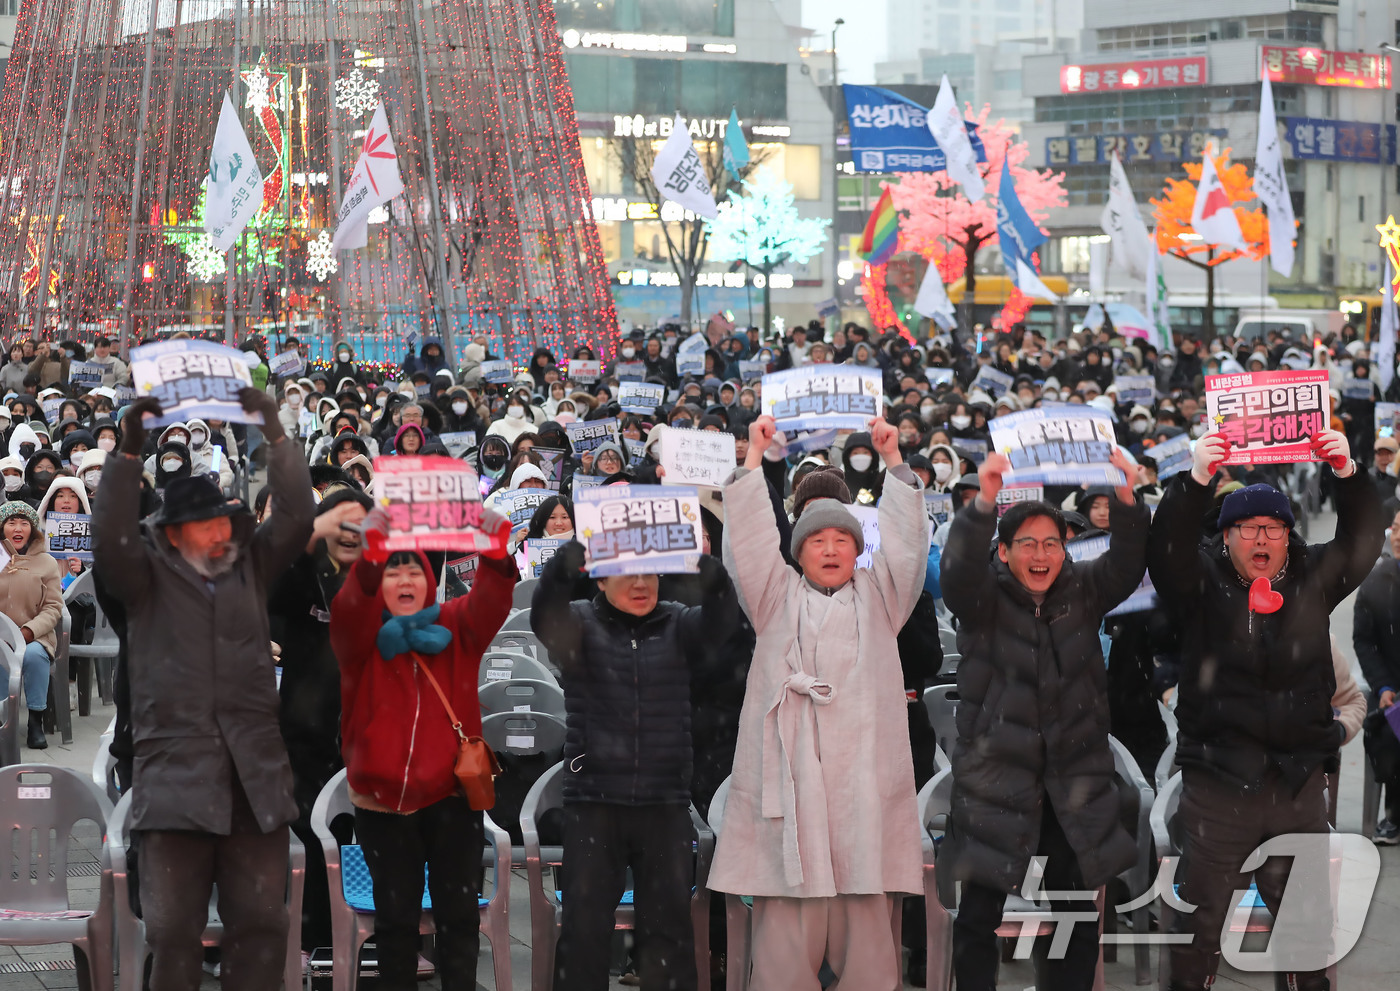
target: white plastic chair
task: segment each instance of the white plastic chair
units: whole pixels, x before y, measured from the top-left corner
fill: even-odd
[[[479,669],[479,688],[498,682],[514,681],[525,679],[540,681],[558,687],[557,678],[543,663],[531,656],[515,651],[489,650],[483,654]]]
[[[7,693],[0,710],[3,714],[0,718],[0,766],[17,764],[21,762],[20,724],[26,712],[23,696],[22,675],[23,639],[18,627],[4,614],[0,612],[0,663],[4,663],[7,673]]]
[[[1110,735],[1108,739],[1117,775],[1137,796],[1136,825],[1133,838],[1137,848],[1137,856],[1133,866],[1119,875],[1132,899],[1148,890],[1153,882],[1155,865],[1151,815],[1155,794],[1132,755],[1122,743]],[[1137,984],[1144,985],[1151,982],[1150,946],[1144,941],[1134,941],[1135,979]],[[1133,936],[1140,937],[1147,935],[1150,918],[1149,906],[1144,904],[1132,912]]]
[[[960,700],[956,685],[946,684],[927,687],[923,694],[923,701],[929,717],[931,727],[934,731],[937,745],[945,755],[951,756],[957,742],[956,712]]]
[[[506,620],[501,629],[505,632],[517,632],[532,631],[530,615],[531,611],[529,608],[522,608],[514,613]]]
[[[541,660],[547,659],[547,652],[542,643],[532,629],[524,630],[502,630],[493,638],[489,646],[490,650],[504,650],[527,654]]]
[[[92,768],[92,779],[95,785],[104,792],[114,805],[120,800],[121,794],[115,775],[116,761],[109,749],[114,738],[116,719],[114,715],[108,726],[99,739],[99,745],[96,751]]]
[[[92,644],[69,643],[68,650],[70,664],[75,657],[78,661],[79,716],[90,715],[93,666],[95,661],[99,697],[104,704],[112,704],[112,689],[113,672],[119,651],[119,639],[96,598],[93,575],[90,569],[77,578],[64,593],[65,604],[71,603],[77,596],[86,594],[92,597],[96,612]]]
[[[495,753],[519,756],[547,754],[557,759],[562,753],[567,732],[563,717],[539,712],[513,712],[509,711],[486,715],[482,721],[482,737]]]
[[[484,715],[514,712],[536,712],[564,718],[566,713],[564,695],[558,684],[530,678],[519,678],[505,681],[493,681],[481,687],[478,693],[480,706]]]
[[[113,988],[112,945],[113,888],[111,866],[104,850],[102,857],[98,904],[95,910],[74,910],[68,891],[68,858],[73,827],[78,821],[91,821],[104,830],[112,807],[104,794],[77,772],[52,764],[19,764],[0,769],[0,815],[8,826],[6,861],[10,866],[0,872],[0,945],[24,946],[72,943],[77,957],[80,988],[109,991]]]
[[[360,948],[374,934],[374,913],[356,910],[346,901],[340,845],[329,826],[340,815],[353,815],[345,772],[343,768],[322,790],[313,807],[310,824],[320,843],[325,860],[331,907],[332,939],[332,991],[354,991],[358,986]],[[496,988],[512,989],[509,926],[509,901],[511,848],[509,836],[485,813],[483,823],[488,846],[483,852],[483,863],[492,866],[492,892],[489,899],[479,898],[480,930],[491,945]],[[420,934],[434,933],[431,910],[425,910],[420,921]]]
[[[527,610],[531,607],[534,590],[538,584],[538,579],[531,578],[518,581],[513,590],[512,603],[514,609]]]

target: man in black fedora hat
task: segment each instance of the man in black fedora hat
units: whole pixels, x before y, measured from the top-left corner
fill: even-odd
[[[289,922],[284,900],[289,824],[297,815],[287,754],[279,728],[279,705],[265,604],[269,587],[304,548],[311,533],[315,510],[307,464],[295,445],[287,442],[272,398],[250,387],[238,396],[245,411],[262,413],[273,510],[257,525],[241,501],[227,499],[207,474],[174,480],[166,489],[163,509],[142,523],[139,514],[145,414],[162,414],[153,398],[137,400],[124,417],[120,452],[106,462],[94,519],[96,573],[125,609],[128,621],[130,710],[135,756],[130,827],[140,846],[140,894],[147,939],[154,951],[150,991],[185,991],[200,985],[203,933],[212,886],[217,884],[223,929],[222,984],[231,991],[260,991],[280,984]]]

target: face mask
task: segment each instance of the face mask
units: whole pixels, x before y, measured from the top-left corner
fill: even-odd
[[[934,407],[933,402],[929,402],[921,404],[920,409],[921,415],[926,418],[930,415]]]
[[[873,456],[864,452],[850,455],[849,462],[852,469],[857,472],[865,472],[870,468],[873,462]]]
[[[207,436],[201,432],[194,432],[191,436],[191,445],[195,448],[201,448],[206,442]]]
[[[93,469],[84,475],[84,485],[91,491],[96,491],[100,483],[102,471],[101,469]]]
[[[933,475],[936,481],[941,484],[946,483],[952,474],[952,465],[942,462],[933,463]]]
[[[506,417],[512,419],[522,419],[525,414],[524,408],[517,405],[513,405],[507,408]]]
[[[115,449],[116,443],[114,438],[104,436],[98,440],[98,447],[102,450],[109,453]]]
[[[179,470],[183,464],[183,460],[178,457],[169,457],[161,460],[160,466],[165,472],[170,473]]]
[[[463,415],[467,411],[468,405],[465,401],[451,403],[451,407],[454,413],[458,415]]]
[[[348,362],[350,359],[350,354],[347,352],[340,352],[338,355],[338,360],[341,362]]]
[[[34,479],[37,487],[44,489],[48,487],[55,475],[53,472],[34,472]]]
[[[29,457],[31,457],[37,448],[37,445],[32,443],[22,443],[19,447],[20,456],[27,461]]]
[[[23,485],[23,479],[21,476],[5,474],[4,479],[5,492],[14,492]]]
[[[289,407],[294,408],[300,407],[302,403],[302,396],[298,393],[293,392],[286,395],[286,402]]]
[[[1206,425],[1205,423],[1193,425],[1190,429],[1190,434],[1192,438],[1198,439],[1206,434]]]
[[[376,397],[375,402],[376,407],[383,408],[386,404],[388,396],[384,395],[380,395]]]
[[[1049,401],[1058,401],[1060,397],[1058,391],[1052,389],[1050,390],[1045,390],[1042,394],[1042,399]]]
[[[951,425],[956,429],[967,429],[971,424],[971,417],[963,415],[955,415],[950,418]]]
[[[1140,435],[1147,432],[1149,425],[1147,421],[1139,419],[1131,421],[1130,425],[1130,429],[1132,433]]]

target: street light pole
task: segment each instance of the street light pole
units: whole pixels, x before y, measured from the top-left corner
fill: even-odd
[[[1395,163],[1386,163],[1387,144],[1387,121],[1390,90],[1388,86],[1390,79],[1386,73],[1387,88],[1377,90],[1380,101],[1379,128],[1380,190],[1380,207],[1379,216],[1382,224],[1388,215],[1387,210],[1388,186]],[[1400,47],[1382,41],[1379,45],[1384,60],[1386,52],[1400,54]],[[1388,291],[1385,281],[1385,253],[1382,249],[1383,260],[1380,269],[1381,284],[1383,294]],[[1369,318],[1362,334],[1366,340],[1370,339]],[[1384,74],[1383,62],[1381,72]]]
[[[831,51],[831,98],[829,102],[832,116],[832,141],[833,163],[831,175],[832,189],[831,249],[832,259],[832,298],[838,300],[837,327],[840,321],[839,302],[840,298],[839,281],[840,250],[839,239],[839,182],[840,174],[838,148],[840,118],[837,112],[837,105],[839,86],[839,71],[837,47],[837,32],[845,19],[837,17],[833,24]]]

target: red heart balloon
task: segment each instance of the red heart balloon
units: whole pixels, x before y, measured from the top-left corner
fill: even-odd
[[[1280,609],[1283,603],[1283,595],[1273,590],[1269,578],[1259,577],[1251,584],[1249,594],[1249,606],[1251,611],[1263,614],[1270,614]]]

